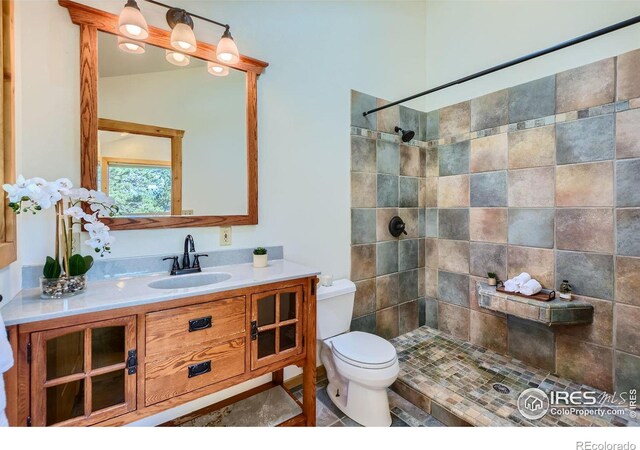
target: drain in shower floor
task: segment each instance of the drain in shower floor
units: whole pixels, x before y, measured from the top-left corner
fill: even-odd
[[[494,383],[492,386],[494,390],[502,394],[508,394],[511,392],[510,388],[503,384],[499,383]]]

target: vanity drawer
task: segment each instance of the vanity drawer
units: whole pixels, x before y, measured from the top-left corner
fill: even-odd
[[[230,378],[245,373],[245,338],[242,337],[199,350],[168,357],[164,359],[145,364],[145,404],[148,406]]]
[[[177,308],[146,314],[146,353],[148,360],[157,357],[163,358],[177,351],[183,352],[187,347],[201,348],[213,341],[217,341],[245,331],[245,314],[246,310],[245,297],[243,296],[208,303]]]

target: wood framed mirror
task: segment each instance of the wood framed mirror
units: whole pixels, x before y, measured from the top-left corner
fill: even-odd
[[[217,77],[207,72],[208,61],[218,64],[215,45],[198,41],[196,51],[190,54],[189,67],[180,67],[168,63],[164,53],[171,49],[170,31],[150,26],[144,55],[121,52],[116,46],[118,16],[68,0],[59,0],[59,4],[68,9],[72,22],[80,27],[81,131],[81,181],[84,188],[108,191],[120,207],[119,216],[103,220],[113,230],[249,225],[258,223],[257,78],[269,64],[241,55],[239,63],[229,64],[229,76]]]
[[[0,112],[1,134],[0,143],[0,185],[15,182],[15,175],[14,106],[14,69],[13,30],[13,12],[14,4],[12,0],[3,0],[0,4],[1,11],[0,24],[0,49],[1,53],[0,60],[2,67],[3,80],[0,92],[2,99],[2,108]],[[3,198],[1,202],[3,208],[0,214],[0,268],[6,267],[17,259],[16,232],[16,216],[8,206],[8,199],[3,191]]]

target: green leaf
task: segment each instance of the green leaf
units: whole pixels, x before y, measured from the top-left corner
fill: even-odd
[[[76,276],[85,274],[88,270],[88,268],[84,258],[80,254],[76,254],[71,256],[69,260],[69,276]]]
[[[44,267],[43,274],[44,278],[50,279],[59,278],[61,274],[62,270],[61,266],[58,260],[51,257],[47,256],[46,261]]]
[[[86,256],[84,256],[84,258],[86,269],[85,273],[89,271],[92,267],[94,262],[94,258],[92,256],[88,255]]]

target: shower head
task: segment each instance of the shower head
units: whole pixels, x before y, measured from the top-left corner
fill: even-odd
[[[415,132],[410,130],[404,130],[397,126],[395,128],[395,132],[400,132],[402,136],[401,137],[402,141],[406,143],[407,142],[411,141],[414,137],[415,136]]]

